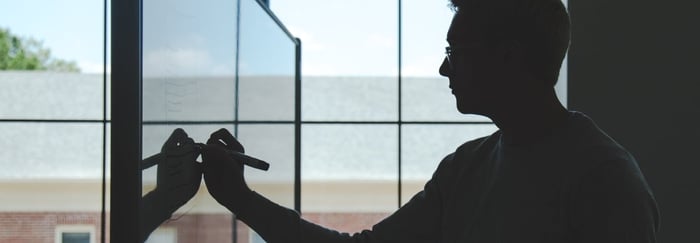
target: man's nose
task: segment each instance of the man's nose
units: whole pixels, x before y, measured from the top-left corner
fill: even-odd
[[[445,57],[440,67],[439,68],[439,74],[446,77],[449,77],[450,73],[449,63],[448,62],[446,57]]]

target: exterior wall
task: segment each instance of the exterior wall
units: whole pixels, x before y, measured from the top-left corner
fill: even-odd
[[[94,227],[94,236],[95,242],[99,242],[101,236],[100,233],[101,215],[97,213],[65,212],[1,212],[0,219],[0,242],[7,243],[54,243],[56,227],[60,225],[90,225]],[[174,218],[164,223],[161,227],[175,229],[177,233],[177,243],[210,242],[229,242],[233,234],[232,228],[230,227],[232,218],[231,214],[195,214],[191,215],[174,216]],[[387,213],[310,213],[302,215],[305,219],[329,228],[343,232],[353,233],[368,229],[388,215]],[[250,232],[247,226],[239,221],[237,225],[237,235],[239,243],[250,243]],[[107,231],[106,242],[109,242],[109,231]]]
[[[65,225],[93,225],[95,242],[99,242],[101,227],[100,201],[101,197],[101,181],[95,180],[13,180],[0,182],[0,239],[1,243],[44,243],[55,242],[55,227]],[[394,183],[378,181],[368,182],[308,182],[304,184],[303,218],[329,228],[348,233],[358,232],[371,227],[396,209],[396,189]],[[175,229],[179,243],[198,242],[230,242],[232,235],[232,215],[224,208],[218,205],[202,185],[198,194],[169,220],[161,225],[161,229]],[[283,186],[272,183],[251,183],[251,187],[260,193],[283,205],[292,204],[281,200],[290,196]],[[250,233],[246,225],[239,221],[237,234],[238,242],[243,243],[249,242]],[[418,190],[422,183],[414,182],[404,189]],[[144,191],[149,191],[152,185],[145,185]],[[109,242],[109,225],[107,225],[107,242]]]
[[[94,240],[99,241],[100,237],[101,213],[67,212],[0,212],[0,238],[0,242],[7,243],[53,243],[55,240],[55,233],[57,225],[89,225],[94,226]],[[107,239],[110,238],[107,231]]]

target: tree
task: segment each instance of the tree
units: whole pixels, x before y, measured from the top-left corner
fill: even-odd
[[[44,47],[42,42],[32,38],[23,38],[13,35],[8,29],[0,28],[0,70],[44,70],[68,72],[81,72],[75,61],[69,61],[60,59],[52,58],[50,50]]]

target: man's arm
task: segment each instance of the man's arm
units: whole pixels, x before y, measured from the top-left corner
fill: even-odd
[[[242,146],[226,130],[220,130],[212,134],[203,152],[204,166],[204,176],[207,187],[214,198],[259,234],[268,242],[301,242],[308,243],[321,242],[325,243],[340,242],[432,242],[439,241],[441,209],[439,190],[437,183],[432,181],[427,183],[424,191],[418,194],[407,204],[389,217],[373,227],[372,229],[353,234],[343,233],[317,225],[302,219],[297,212],[278,205],[249,189],[244,180],[242,163],[234,160],[227,155],[225,149],[232,149],[242,152]]]
[[[401,242],[405,243],[418,242],[438,242],[440,238],[440,227],[441,207],[437,193],[437,185],[432,181],[427,183],[425,189],[416,195],[405,205],[397,211],[368,230],[353,234],[339,232],[307,221],[301,218],[297,212],[278,205],[258,194],[253,192],[247,202],[243,204],[242,208],[236,209],[238,218],[251,227],[268,242],[302,242],[306,243],[363,242],[369,243],[374,242]]]
[[[579,188],[574,194],[572,212],[572,226],[580,242],[591,243],[604,243],[608,242],[625,243],[649,243],[656,242],[655,238],[659,222],[658,209],[652,193],[634,159],[627,158],[608,161],[599,166],[584,177]]]

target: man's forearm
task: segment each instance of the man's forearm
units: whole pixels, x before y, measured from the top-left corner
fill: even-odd
[[[366,231],[352,235],[331,230],[304,220],[300,216],[296,211],[281,206],[254,192],[243,205],[246,208],[241,208],[237,217],[244,222],[259,234],[268,242],[275,243],[279,242],[292,243],[308,243],[321,242],[325,243],[344,242],[377,242],[372,240],[372,231]]]

